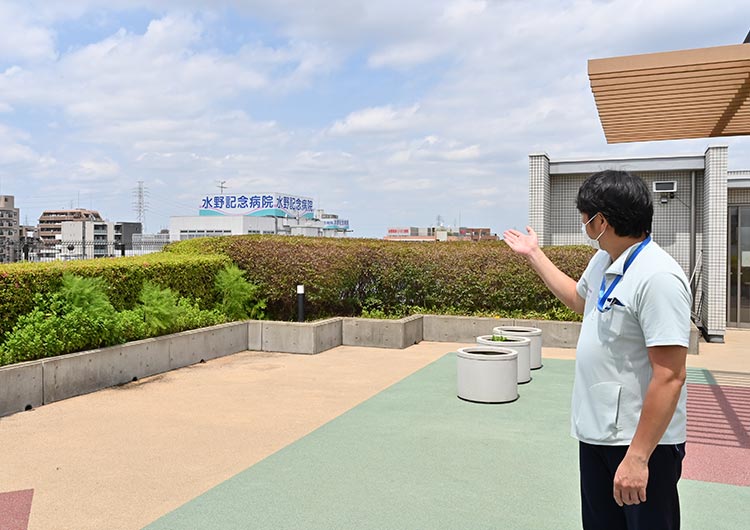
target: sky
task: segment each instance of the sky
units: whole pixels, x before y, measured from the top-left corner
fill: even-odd
[[[243,194],[273,192],[312,197],[316,206],[350,221],[353,237],[383,237],[389,227],[449,225],[489,227],[495,232],[526,225],[528,217],[528,154],[546,152],[553,159],[702,154],[709,145],[729,145],[729,169],[750,169],[750,139],[729,138],[607,145],[587,78],[587,59],[741,43],[750,29],[750,2],[690,0],[534,0],[210,0],[65,0],[0,0],[0,194],[13,195],[24,224],[35,224],[42,210],[75,207],[95,209],[111,221],[136,221],[135,190],[141,180],[147,192],[146,233],[169,227],[169,216],[197,215],[203,197],[221,193]]]

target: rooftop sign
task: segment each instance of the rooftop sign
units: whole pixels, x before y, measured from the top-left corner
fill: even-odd
[[[205,216],[216,215],[231,215],[277,217],[312,218],[314,210],[312,198],[275,193],[259,193],[261,194],[237,195],[221,195],[205,196],[202,200],[199,210],[199,215]]]

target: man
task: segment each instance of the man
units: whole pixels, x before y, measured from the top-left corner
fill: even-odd
[[[543,254],[533,228],[527,227],[527,235],[513,229],[503,233],[509,248],[524,256],[549,288],[565,305],[584,316],[577,348],[575,378],[572,401],[571,436],[578,438],[583,527],[587,530],[668,530],[680,528],[680,516],[677,483],[680,477],[686,437],[686,357],[689,340],[691,296],[688,282],[680,266],[650,238],[653,210],[650,192],[642,180],[625,172],[608,170],[589,176],[580,187],[575,204],[581,215],[583,232],[593,246],[601,249],[593,256],[578,283],[561,271]]]

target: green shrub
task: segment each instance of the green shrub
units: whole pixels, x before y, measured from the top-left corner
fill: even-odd
[[[6,339],[0,347],[1,364],[20,362],[112,345],[120,342],[120,335],[117,316],[114,312],[96,315],[82,308],[72,307],[62,313],[48,312],[37,306],[32,312],[21,317],[12,331],[6,335]]]
[[[244,270],[249,281],[258,285],[267,301],[267,316],[273,319],[292,320],[296,317],[295,285],[305,284],[306,314],[311,318],[360,315],[397,317],[416,312],[505,316],[552,319],[577,320],[578,316],[563,306],[546,287],[523,258],[512,252],[504,242],[447,242],[419,244],[376,240],[353,239],[303,238],[280,236],[237,236],[191,240],[170,245],[169,254],[192,256],[205,252],[222,252]],[[554,263],[573,278],[579,278],[592,254],[592,248],[578,247],[549,247],[544,250]]]
[[[52,294],[62,286],[62,279],[65,272],[87,278],[96,277],[102,279],[104,292],[116,310],[132,309],[137,305],[143,284],[148,280],[173,290],[181,296],[199,300],[202,308],[212,308],[218,299],[214,286],[215,275],[230,261],[224,255],[180,255],[172,253],[158,253],[144,256],[120,258],[107,258],[77,261],[40,263],[24,263],[0,265],[0,337],[11,330],[19,317],[33,310],[35,294]]]
[[[124,310],[117,313],[120,341],[123,343],[143,339],[149,336],[148,331],[144,317],[144,313],[142,307],[130,310]]]
[[[61,290],[51,295],[36,295],[35,308],[29,313],[20,317],[12,331],[7,334],[5,340],[0,346],[0,365],[26,361],[113,345],[163,334],[209,326],[226,322],[227,318],[219,310],[202,310],[198,303],[184,298],[179,298],[169,289],[163,289],[149,282],[144,285],[141,294],[141,305],[133,309],[116,312],[101,291],[102,284],[93,278],[82,278],[65,274]]]
[[[197,303],[181,297],[178,302],[178,316],[176,320],[176,327],[175,331],[182,331],[211,326],[224,323],[228,321],[226,315],[222,312],[216,309],[206,310],[200,309]]]
[[[244,271],[232,263],[217,273],[215,284],[220,296],[220,303],[218,309],[231,320],[260,319],[264,318],[264,310],[266,306],[265,300],[259,298],[258,286],[246,281]]]

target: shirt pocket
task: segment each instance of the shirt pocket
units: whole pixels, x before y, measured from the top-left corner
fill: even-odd
[[[598,328],[600,339],[604,342],[608,342],[620,336],[623,332],[628,314],[627,308],[619,302],[613,302],[609,310],[599,315]]]
[[[618,422],[619,410],[622,385],[615,382],[602,382],[589,387],[585,397],[579,404],[575,420],[576,430],[579,436],[584,440],[604,442],[615,439],[619,431]]]

